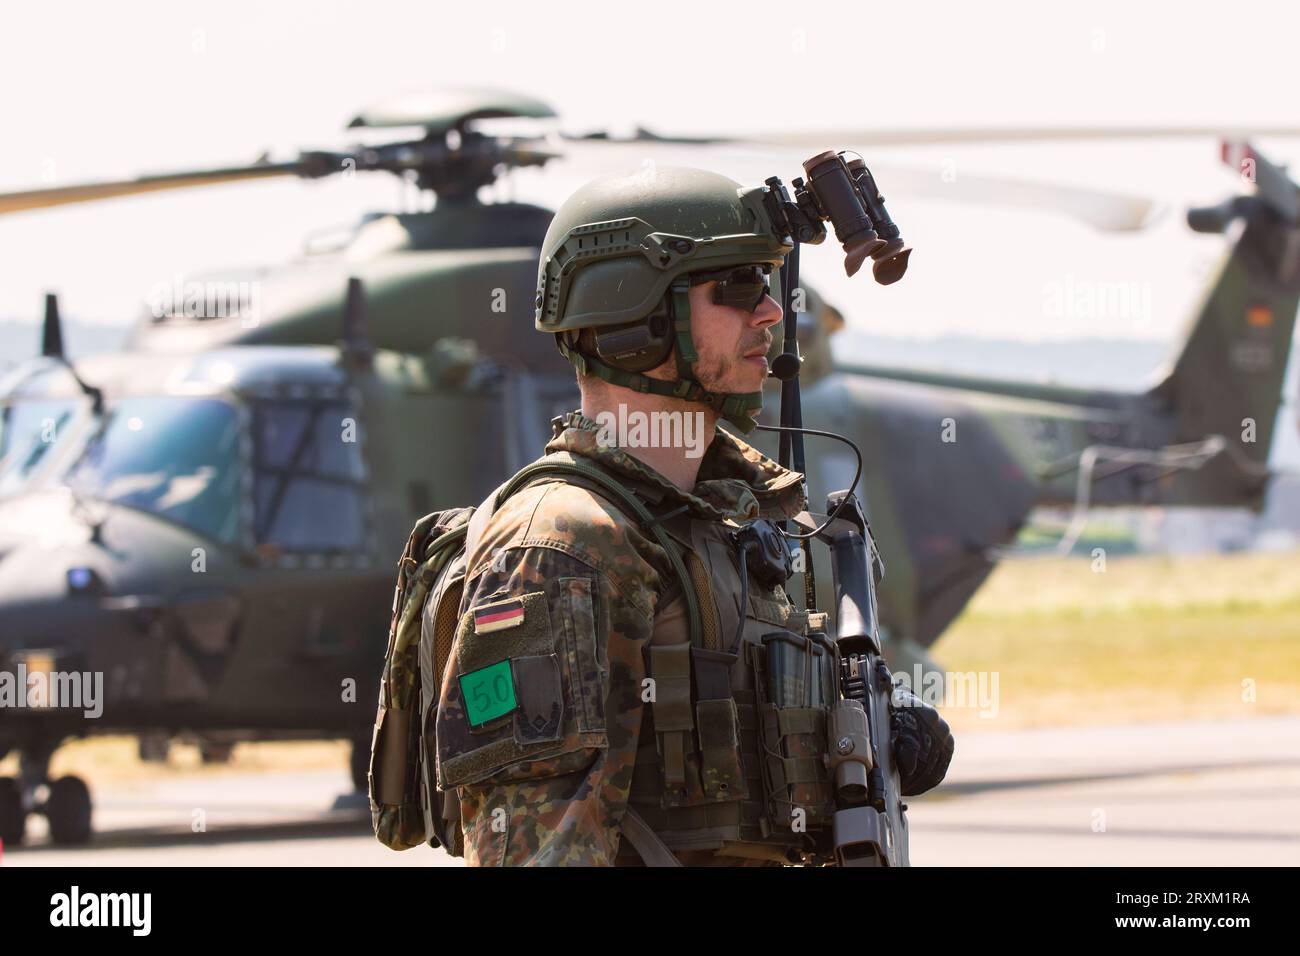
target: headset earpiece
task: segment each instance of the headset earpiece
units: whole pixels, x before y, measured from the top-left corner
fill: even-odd
[[[631,323],[598,330],[596,334],[596,349],[598,357],[612,367],[629,372],[643,372],[656,367],[663,363],[671,353],[674,342],[671,295],[666,295],[658,308],[648,316]]]

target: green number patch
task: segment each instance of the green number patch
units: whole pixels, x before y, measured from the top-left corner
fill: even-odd
[[[510,661],[507,659],[460,676],[459,681],[470,727],[477,727],[514,711],[518,707]]]

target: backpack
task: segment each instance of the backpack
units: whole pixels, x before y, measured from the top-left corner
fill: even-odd
[[[692,643],[699,645],[701,630],[700,602],[679,550],[639,498],[589,460],[561,451],[526,466],[489,496],[482,505],[437,511],[418,519],[399,562],[368,775],[368,787],[373,829],[379,842],[397,851],[423,844],[445,848],[452,857],[464,855],[456,791],[441,792],[436,786],[436,715],[443,674],[452,653],[466,576],[466,556],[479,529],[502,502],[538,477],[564,476],[609,498],[654,534],[683,586]],[[650,839],[639,832],[627,834],[638,846]],[[661,857],[655,848],[641,850]]]

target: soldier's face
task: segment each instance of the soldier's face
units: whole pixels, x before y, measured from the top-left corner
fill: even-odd
[[[782,307],[768,294],[753,313],[740,308],[716,304],[712,301],[715,282],[706,282],[689,289],[692,335],[699,358],[695,365],[696,375],[704,389],[717,393],[745,393],[760,391],[769,372],[767,358],[774,332],[770,328],[782,319]]]

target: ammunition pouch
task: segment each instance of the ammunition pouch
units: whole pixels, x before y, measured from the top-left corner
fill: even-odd
[[[648,647],[648,673],[655,685],[655,698],[650,707],[653,717],[653,733],[662,770],[662,807],[686,807],[704,802],[746,799],[750,796],[741,755],[741,713],[731,687],[731,669],[737,656],[680,643]]]
[[[762,766],[767,823],[774,829],[798,832],[828,824],[833,817],[834,805],[826,759],[828,715],[838,696],[836,688],[836,661],[833,643],[819,632],[807,637],[787,631],[775,631],[764,634],[760,644],[750,646],[761,722]]]

